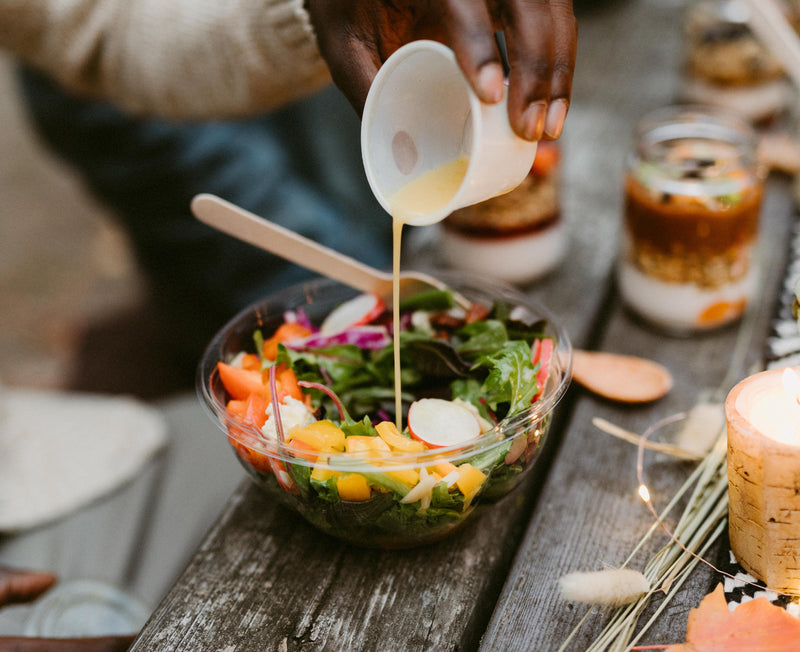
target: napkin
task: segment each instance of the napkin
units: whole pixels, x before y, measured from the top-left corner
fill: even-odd
[[[167,423],[158,410],[133,398],[43,390],[0,388],[0,532],[13,532],[33,527],[56,519],[110,492],[136,476],[145,463],[167,443]]]

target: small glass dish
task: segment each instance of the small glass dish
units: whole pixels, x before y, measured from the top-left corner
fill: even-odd
[[[137,633],[145,623],[150,614],[149,609],[134,596],[104,582],[86,579],[68,581],[49,590],[35,605],[25,625],[25,635],[35,637],[58,638],[128,635]]]
[[[324,278],[278,292],[240,312],[217,333],[204,353],[198,372],[198,392],[205,407],[227,436],[235,454],[251,478],[272,497],[293,510],[325,533],[360,546],[386,548],[406,548],[437,541],[469,520],[477,506],[504,497],[529,474],[539,454],[555,408],[571,380],[571,345],[564,329],[547,309],[508,286],[481,280],[464,281],[464,275],[437,274],[442,280],[471,300],[489,306],[500,300],[513,307],[527,320],[542,322],[545,335],[553,340],[554,348],[548,373],[539,397],[526,408],[499,422],[470,443],[415,452],[398,452],[378,458],[352,452],[319,457],[282,441],[266,439],[258,428],[241,422],[226,407],[226,393],[219,375],[217,363],[229,361],[242,351],[255,351],[254,332],[259,329],[270,334],[283,322],[285,312],[301,310],[316,325],[335,308],[359,292]],[[456,467],[466,463],[482,471],[485,477],[468,499],[459,496],[444,508],[435,502],[429,508],[401,502],[403,496],[384,486],[373,486],[368,500],[342,500],[335,492],[319,493],[319,486],[303,481],[313,473],[362,474],[368,478],[428,469],[447,463]],[[285,473],[300,481],[287,485]],[[438,489],[447,500],[447,486]]]

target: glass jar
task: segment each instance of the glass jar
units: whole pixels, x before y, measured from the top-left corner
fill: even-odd
[[[742,0],[696,0],[688,5],[684,22],[686,64],[682,84],[682,95],[685,101],[725,107],[746,119],[756,123],[767,121],[791,108],[795,99],[791,85],[785,76],[780,63],[752,32],[749,23],[747,3]],[[798,0],[780,0],[778,6],[791,24],[796,30],[800,16]]]
[[[552,271],[562,261],[566,248],[566,229],[561,216],[559,198],[559,176],[561,152],[557,142],[540,140],[531,170],[519,186],[512,191],[455,211],[443,221],[440,243],[442,256],[449,266],[512,283],[530,282]]]
[[[646,320],[676,333],[711,329],[739,319],[757,288],[756,248],[765,173],[756,156],[756,135],[749,125],[717,109],[683,106],[663,108],[644,117],[637,125],[627,163],[624,184],[624,221],[617,277],[622,298],[633,311]]]

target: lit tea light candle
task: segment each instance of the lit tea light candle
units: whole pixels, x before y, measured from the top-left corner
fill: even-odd
[[[731,390],[726,401],[728,452],[727,462],[729,486],[729,532],[731,548],[738,561],[750,574],[766,583],[770,589],[791,593],[800,593],[800,380],[795,369],[787,368],[761,372],[742,381]]]

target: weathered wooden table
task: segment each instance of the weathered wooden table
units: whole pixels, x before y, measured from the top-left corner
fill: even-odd
[[[559,407],[543,458],[532,480],[451,538],[421,549],[387,552],[350,547],[318,533],[297,516],[268,502],[257,488],[246,481],[234,495],[175,586],[160,605],[131,649],[146,650],[556,650],[582,618],[589,607],[561,599],[556,582],[565,573],[620,565],[653,521],[636,492],[636,448],[597,430],[590,421],[596,415],[639,433],[659,418],[690,408],[702,388],[719,385],[726,376],[739,329],[735,326],[693,338],[673,338],[652,331],[631,318],[621,305],[612,280],[620,227],[622,164],[634,121],[647,110],[676,102],[682,64],[682,1],[640,0],[595,4],[597,8],[579,13],[580,37],[574,97],[564,136],[563,209],[571,234],[569,254],[558,273],[525,289],[548,305],[563,320],[575,346],[651,357],[669,367],[676,382],[669,396],[649,406],[625,407],[605,402],[573,386]],[[771,179],[763,211],[765,267],[752,330],[745,335],[749,353],[734,372],[735,381],[760,363],[784,269],[787,237],[795,211],[787,179]],[[687,614],[721,579],[701,564],[642,642],[670,644],[684,640]],[[684,480],[686,467],[663,459],[658,468],[659,503]],[[568,648],[584,650],[607,620],[608,609],[594,609]],[[728,551],[724,535],[708,555],[712,562]],[[667,539],[655,537],[645,554],[661,547]]]

